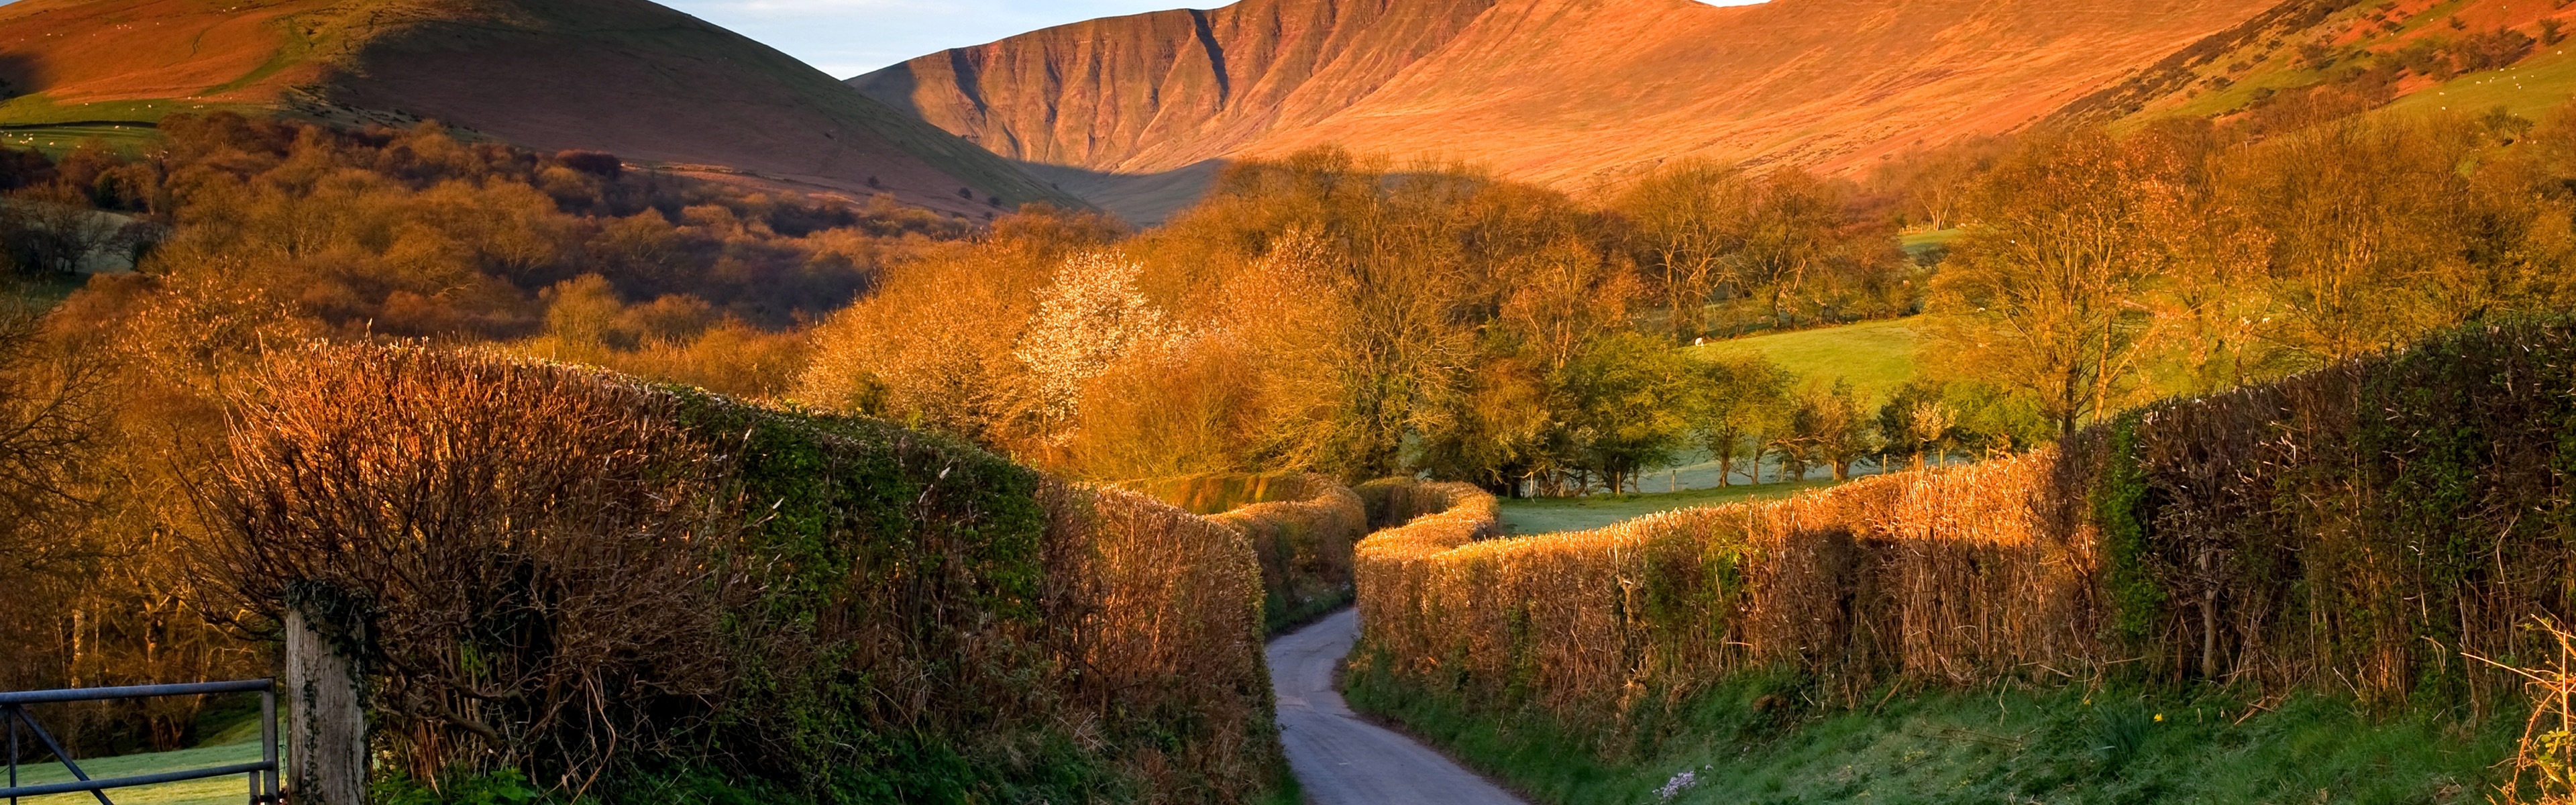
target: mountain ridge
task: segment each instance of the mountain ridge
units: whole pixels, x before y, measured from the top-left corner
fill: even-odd
[[[1756,6],[1717,7],[1682,0],[1244,0],[1219,9],[1103,18],[929,55],[849,80],[863,91],[1016,161],[1141,180],[1213,160],[1275,156],[1326,143],[1401,159],[1450,159],[1484,164],[1507,176],[1567,187],[1604,182],[1676,157],[1708,157],[1854,173],[1901,149],[2017,129],[2281,4],[2275,0],[2085,0],[1776,0]],[[1202,19],[1235,84],[1250,82],[1268,95],[1236,91],[1218,103],[1212,73],[1174,44],[1192,15]],[[1246,70],[1233,57],[1307,43],[1325,58],[1272,70],[1256,57]],[[1249,106],[1262,96],[1293,99],[1268,116]]]

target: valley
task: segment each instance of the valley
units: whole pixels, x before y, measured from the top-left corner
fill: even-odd
[[[2536,0],[1769,0],[1265,0],[1101,18],[1033,0],[816,8],[634,0],[16,0],[0,16],[0,692],[73,689],[0,714],[44,738],[8,750],[50,803],[82,800],[65,756],[102,775],[226,766],[221,778],[110,791],[125,802],[241,802],[242,774],[267,774],[251,689],[283,691],[285,788],[315,805],[1486,802],[2568,803],[2574,766],[2576,482],[2576,9]],[[759,42],[710,20],[797,15],[918,26],[1000,7],[1065,23],[839,78],[808,62],[880,31],[783,29]],[[260,679],[222,695],[132,696],[128,684]]]

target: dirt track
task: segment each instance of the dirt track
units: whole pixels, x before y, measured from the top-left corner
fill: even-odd
[[[1366,722],[1353,714],[1333,686],[1334,671],[1355,642],[1358,625],[1355,611],[1346,610],[1270,642],[1266,653],[1278,702],[1278,718],[1288,759],[1307,796],[1316,805],[1379,805],[1402,803],[1433,805],[1519,805],[1522,801],[1411,739]]]

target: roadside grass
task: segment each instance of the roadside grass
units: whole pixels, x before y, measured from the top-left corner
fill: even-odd
[[[2493,764],[2510,757],[2523,720],[2510,713],[2468,723],[2437,707],[2373,713],[2345,699],[2311,695],[2257,705],[2221,687],[1996,687],[1953,692],[1882,691],[1856,698],[1857,706],[1806,704],[1827,697],[1806,680],[1787,675],[1749,675],[1667,706],[1650,696],[1631,713],[1619,737],[1576,729],[1534,710],[1472,708],[1458,693],[1423,689],[1394,680],[1382,664],[1355,661],[1345,681],[1353,708],[1395,722],[1540,802],[1567,805],[1651,803],[2227,803],[2300,802],[2433,804],[2487,802],[2499,781]]]
[[[1723,340],[1687,348],[1696,356],[1731,358],[1760,355],[1796,374],[1803,383],[1829,383],[1847,379],[1872,407],[1916,375],[1916,352],[1919,340],[1912,319],[1894,319]]]
[[[1539,498],[1501,501],[1499,508],[1506,534],[1519,535],[1589,530],[1658,512],[1747,501],[1785,498],[1800,492],[1837,485],[1828,479],[1798,482],[1688,489],[1678,492],[1620,495],[1598,495],[1575,498]]]

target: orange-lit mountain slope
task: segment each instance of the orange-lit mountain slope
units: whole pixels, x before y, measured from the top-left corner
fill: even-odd
[[[25,0],[0,8],[0,125],[29,126],[116,121],[149,122],[170,111],[232,107],[278,110],[346,122],[436,119],[505,141],[542,149],[600,149],[629,158],[860,196],[883,190],[909,202],[976,216],[1001,203],[1069,199],[1000,158],[857,93],[822,73],[744,37],[644,0]]]
[[[1213,159],[1274,155],[1329,142],[1366,154],[1479,162],[1512,176],[1574,187],[1682,156],[1705,156],[1849,171],[1911,146],[2019,128],[2272,8],[2279,0],[1777,0],[1757,6],[1713,7],[1690,0],[1246,0],[1214,11],[1175,11],[1090,21],[927,56],[851,80],[866,92],[1007,157],[1093,178],[1095,191],[1111,191]]]

